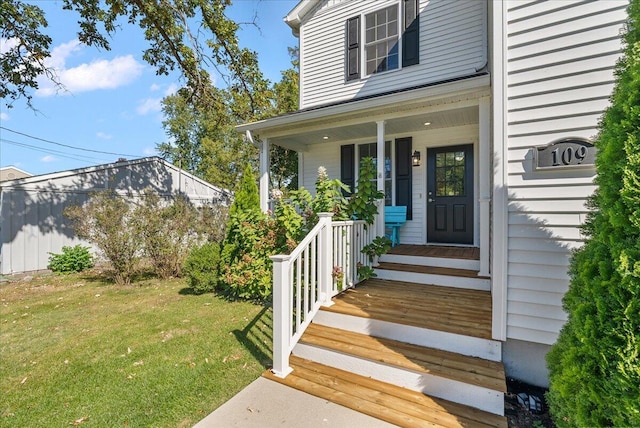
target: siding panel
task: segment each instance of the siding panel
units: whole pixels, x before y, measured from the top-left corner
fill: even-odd
[[[301,59],[301,109],[415,86],[473,74],[486,63],[486,2],[473,0],[451,2],[447,0],[421,0],[420,5],[420,63],[403,69],[363,77],[358,80],[345,82],[345,24],[348,18],[374,11],[396,2],[390,1],[359,0],[342,2],[310,14],[301,25],[300,45],[304,46]]]
[[[550,344],[554,342],[565,319],[561,300],[568,287],[569,277],[567,271],[571,249],[581,246],[582,238],[579,227],[586,217],[585,199],[596,189],[593,183],[594,169],[547,171],[536,171],[533,167],[533,148],[566,137],[593,137],[597,132],[597,125],[602,112],[606,108],[613,87],[615,62],[621,51],[620,30],[625,19],[626,1],[587,2],[581,1],[509,1],[506,31],[507,61],[506,91],[507,109],[509,210],[507,336],[514,339]]]

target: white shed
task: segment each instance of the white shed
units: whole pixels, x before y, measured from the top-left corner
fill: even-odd
[[[231,192],[212,185],[157,157],[149,157],[129,161],[123,160],[113,163],[7,181],[0,183],[0,274],[11,274],[46,269],[50,252],[59,253],[63,246],[90,245],[76,237],[63,211],[67,206],[84,203],[92,192],[103,189],[114,189],[123,195],[136,196],[149,187],[161,196],[183,194],[195,205],[224,203],[228,204],[231,198]]]

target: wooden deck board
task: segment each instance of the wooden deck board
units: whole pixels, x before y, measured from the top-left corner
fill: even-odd
[[[322,310],[338,313],[391,322],[487,339],[491,339],[491,297],[489,292],[483,291],[373,279],[361,283],[357,288],[344,291],[333,299],[335,304],[330,307],[323,307]]]
[[[479,260],[480,253],[479,248],[475,247],[443,246],[445,245],[413,245],[401,244],[391,249],[387,254],[414,256],[449,258],[455,258],[469,260]]]
[[[427,426],[440,427],[507,427],[506,418],[454,403],[424,395],[420,393],[341,370],[292,356],[291,361],[293,372],[284,379],[278,378],[269,372],[263,374],[267,378],[355,410],[400,426],[411,427],[423,427]]]
[[[501,363],[463,355],[446,351],[423,347],[393,340],[374,337],[348,331],[315,324],[311,324],[301,339],[303,343],[315,345],[356,356],[425,374],[430,374],[506,393],[506,387],[504,369]]]
[[[436,275],[453,276],[469,278],[488,278],[483,276],[479,276],[477,271],[465,269],[449,268],[433,266],[411,265],[398,263],[384,262],[380,262],[377,268],[381,269],[428,274]]]

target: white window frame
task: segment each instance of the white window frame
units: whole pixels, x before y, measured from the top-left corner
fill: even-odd
[[[362,14],[361,19],[362,24],[360,29],[361,33],[362,46],[361,53],[361,62],[363,66],[363,75],[368,76],[390,72],[402,69],[402,33],[403,1],[389,3],[378,9]],[[369,16],[392,7],[396,5],[396,33],[395,38],[398,52],[397,55],[397,59],[398,63],[396,68],[391,69],[387,69],[383,71],[369,73],[368,68],[366,51],[368,46],[366,34],[367,34],[367,16]],[[377,40],[371,44],[376,44],[384,40],[392,39],[388,37],[385,39]]]

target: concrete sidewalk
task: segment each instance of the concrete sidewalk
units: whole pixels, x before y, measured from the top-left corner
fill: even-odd
[[[229,427],[252,428],[289,427],[304,428],[326,427],[373,428],[386,428],[395,426],[385,422],[286,386],[265,378],[260,377],[193,427],[196,428],[220,428]]]

